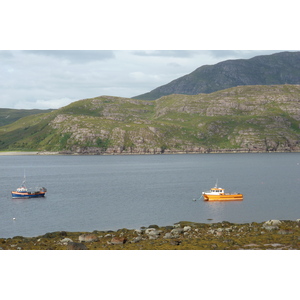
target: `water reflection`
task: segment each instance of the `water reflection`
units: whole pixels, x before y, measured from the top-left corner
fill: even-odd
[[[216,222],[228,221],[227,219],[226,221],[226,216],[234,214],[234,211],[238,212],[243,204],[241,201],[229,201],[225,202],[219,201],[212,202],[206,201],[205,200],[204,205],[206,211],[207,221]]]

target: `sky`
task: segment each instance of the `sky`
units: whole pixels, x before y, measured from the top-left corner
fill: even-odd
[[[190,73],[200,66],[214,64],[229,59],[250,58],[259,55],[271,54],[282,50],[273,51],[217,50],[111,50],[0,50],[0,108],[29,109],[46,109],[51,108],[56,109],[78,100],[105,95],[130,98],[150,91],[173,80]]]
[[[81,1],[77,0],[26,0],[12,0],[1,3],[0,20],[1,35],[0,44],[0,108],[31,109],[59,108],[78,100],[106,95],[124,97],[133,97],[150,91],[173,80],[190,73],[202,65],[213,64],[230,59],[250,58],[255,56],[290,50],[268,50],[271,49],[299,50],[298,39],[298,10],[293,8],[297,2],[292,0],[272,2],[272,14],[268,1],[255,0],[242,2],[235,0],[196,1],[158,0],[147,1],[129,0],[100,1],[92,0]]]

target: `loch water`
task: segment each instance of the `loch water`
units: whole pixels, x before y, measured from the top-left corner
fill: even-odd
[[[237,223],[262,222],[270,219],[295,220],[300,218],[300,194],[298,190],[300,179],[300,153],[244,153],[242,154],[191,154],[169,155],[71,156],[64,155],[34,156],[0,156],[0,238],[19,236],[32,237],[55,231],[73,231],[116,230],[122,228],[134,229],[155,224],[160,226],[171,225],[180,221],[189,221],[207,223],[227,221]],[[200,198],[202,193],[215,185],[217,179],[219,186],[224,188],[229,192],[239,192],[244,194],[244,200],[234,202],[205,202]],[[22,184],[24,169],[26,173],[27,187],[45,186],[48,191],[45,198],[19,199],[11,199],[11,192]]]

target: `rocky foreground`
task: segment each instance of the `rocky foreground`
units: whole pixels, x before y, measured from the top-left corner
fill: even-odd
[[[152,225],[133,230],[125,229],[120,229],[116,231],[93,231],[92,233],[72,232],[59,231],[31,238],[18,236],[11,238],[0,238],[0,249],[5,250],[251,250],[296,250],[300,249],[300,219],[293,221],[270,220],[262,223],[237,224],[226,222],[209,224],[189,222],[180,222],[170,226],[160,227],[156,225]]]

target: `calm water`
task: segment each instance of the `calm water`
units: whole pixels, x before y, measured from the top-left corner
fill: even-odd
[[[276,154],[223,154],[120,156],[0,156],[0,237],[27,236],[35,236],[55,231],[74,231],[115,230],[121,228],[137,228],[153,224],[162,225],[171,225],[179,221],[191,221],[205,223],[227,221],[239,223],[260,222],[272,219],[285,219],[294,220],[300,218],[300,194],[298,190],[300,179],[300,153],[278,153]],[[218,178],[219,185],[232,192],[240,192],[244,194],[244,202],[211,203],[192,199],[201,197],[201,192],[213,187]],[[22,181],[25,169],[28,187],[45,186],[48,190],[46,198],[30,199],[11,199],[10,191],[18,187]]]

